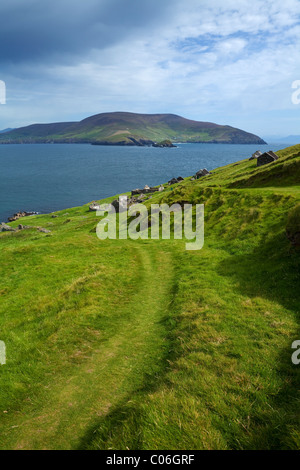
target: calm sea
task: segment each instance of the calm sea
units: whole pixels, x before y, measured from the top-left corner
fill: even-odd
[[[1,172],[0,195],[0,221],[6,221],[8,217],[19,210],[34,211],[45,213],[61,209],[72,207],[134,189],[138,187],[157,185],[177,176],[186,177],[205,167],[209,170],[249,157],[258,149],[265,151],[271,149],[275,151],[288,145],[270,144],[266,146],[206,144],[179,144],[177,148],[127,147],[111,147],[74,144],[27,144],[23,145],[0,145],[0,164]]]

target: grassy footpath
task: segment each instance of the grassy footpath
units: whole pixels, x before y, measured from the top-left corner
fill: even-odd
[[[291,246],[285,234],[289,214],[299,214],[300,146],[284,150],[278,163],[256,170],[254,162],[245,161],[215,170],[211,176],[198,181],[186,181],[152,198],[150,202],[180,202],[205,203],[206,211],[205,248],[198,252],[187,252],[182,241],[99,241],[95,234],[96,217],[85,206],[58,212],[56,218],[46,215],[27,218],[26,224],[51,229],[50,235],[40,233],[34,228],[20,232],[0,234],[0,296],[0,338],[7,344],[7,364],[0,368],[0,449],[257,449],[300,448],[300,411],[299,402],[300,368],[291,364],[291,343],[300,338],[299,319],[300,301],[299,250]]]
[[[5,413],[1,436],[13,448],[75,448],[89,426],[121,401],[127,399],[134,390],[152,382],[155,375],[159,375],[164,366],[165,357],[168,353],[168,332],[166,328],[168,317],[168,309],[172,299],[172,260],[166,251],[156,251],[139,243],[123,249],[112,247],[113,254],[107,259],[101,258],[101,267],[91,276],[80,277],[58,295],[59,301],[47,309],[47,316],[39,321],[39,330],[43,330],[41,343],[31,326],[26,335],[32,354],[27,354],[27,387],[23,385],[25,394],[21,393],[17,405],[22,404],[22,410]],[[26,372],[17,368],[18,383],[11,383],[13,395],[20,386],[19,380]],[[5,386],[1,393],[6,395],[8,411],[12,408]],[[122,275],[122,256],[126,263],[123,267],[126,276]],[[114,262],[119,265],[116,272],[112,266]],[[32,379],[37,381],[32,391]],[[132,277],[130,284],[127,279],[131,272]],[[49,312],[54,314],[50,322]],[[34,376],[30,370],[34,364]],[[78,296],[74,304],[73,295]],[[10,351],[10,344],[8,339],[8,354]],[[160,276],[165,280],[161,284]],[[9,367],[2,370],[9,371]],[[41,362],[39,366],[34,363]]]

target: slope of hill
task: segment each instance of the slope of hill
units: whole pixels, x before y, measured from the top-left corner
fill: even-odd
[[[14,130],[0,135],[0,143],[33,143],[37,142],[72,143],[93,143],[103,145],[148,145],[165,140],[170,140],[174,142],[206,142],[240,144],[261,144],[265,142],[257,136],[229,126],[223,126],[211,123],[194,121],[170,114],[156,114],[152,115],[121,112],[97,114],[78,122],[74,122],[47,124],[36,124]]]
[[[0,369],[0,449],[13,449],[300,449],[300,416],[299,407],[300,367],[292,364],[292,342],[299,340],[300,270],[300,252],[287,237],[286,230],[300,232],[300,145],[280,151],[278,161],[257,169],[255,161],[241,161],[216,170],[197,181],[186,180],[155,195],[144,204],[184,202],[205,204],[205,246],[201,251],[187,252],[184,240],[97,240],[95,228],[99,220],[87,205],[50,214],[26,217],[27,230],[0,233],[0,339],[7,345],[7,364]],[[38,232],[36,226],[47,228],[51,233]],[[20,221],[10,224],[17,228]]]
[[[289,144],[299,144],[300,142],[300,136],[298,135],[291,135],[287,137],[281,139],[281,142]]]

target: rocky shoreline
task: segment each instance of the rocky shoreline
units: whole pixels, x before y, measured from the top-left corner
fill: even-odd
[[[131,198],[128,204],[142,202],[146,196],[144,195],[150,194],[150,195],[156,192],[161,192],[165,190],[165,186],[161,184],[160,187],[150,187],[147,185],[142,189],[135,189],[131,191]],[[20,211],[7,218],[8,222],[13,222],[25,217],[39,214],[39,212],[33,211]],[[201,177],[210,175],[210,172],[205,169],[203,170],[199,170],[191,179],[192,181],[201,178]],[[181,176],[168,180],[168,185],[171,186],[179,183],[185,180]],[[93,202],[89,207],[89,211],[94,211],[99,210],[99,204]],[[0,231],[5,231],[11,229],[2,221],[1,226],[3,230]],[[5,230],[3,229],[5,225]]]
[[[96,141],[91,143],[91,145],[106,146],[134,146],[145,147],[166,148],[175,148],[176,146],[169,140],[165,140],[161,142],[156,142],[149,140],[140,139],[136,139],[132,137],[128,137],[129,141],[112,142],[106,141]]]
[[[25,211],[20,211],[16,213],[13,216],[9,217],[8,218],[8,222],[13,222],[23,217],[34,215],[36,215],[39,213],[34,211],[29,212]]]

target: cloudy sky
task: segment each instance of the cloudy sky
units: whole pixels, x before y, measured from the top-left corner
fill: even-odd
[[[300,134],[300,106],[292,103],[292,83],[300,78],[300,0],[141,0],[0,0],[0,80],[5,81],[7,89],[7,103],[0,106],[0,128],[17,127],[37,122],[50,122],[79,120],[93,114],[111,111],[127,111],[149,113],[175,113],[188,118],[232,125],[262,136]]]

